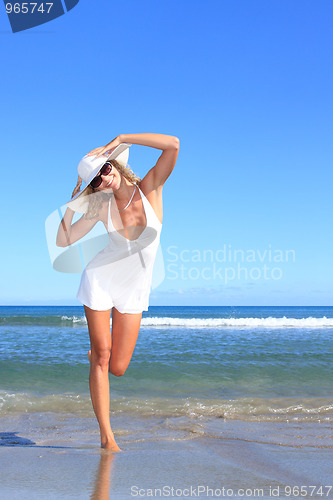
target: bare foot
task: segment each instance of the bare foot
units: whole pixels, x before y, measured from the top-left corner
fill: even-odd
[[[111,437],[107,439],[102,441],[101,444],[101,448],[108,449],[113,452],[122,451],[117,444],[114,438],[115,437],[111,438]]]
[[[91,361],[91,350],[89,350],[87,354],[87,356],[90,363]],[[109,367],[109,371],[111,374],[110,362],[111,364],[111,357],[110,355]]]

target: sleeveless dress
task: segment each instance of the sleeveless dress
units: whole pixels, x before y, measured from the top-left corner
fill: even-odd
[[[130,240],[121,235],[113,226],[111,215],[111,202],[115,197],[111,196],[108,207],[108,226],[109,244],[90,261],[82,273],[77,299],[85,305],[94,310],[107,310],[115,307],[120,313],[139,313],[148,309],[154,262],[159,244],[162,225],[149,202],[137,185],[143,204],[147,223],[143,231],[136,240]]]

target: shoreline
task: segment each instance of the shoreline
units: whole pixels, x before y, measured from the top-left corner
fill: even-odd
[[[48,413],[28,414],[13,417],[0,418],[2,445],[0,449],[2,494],[6,493],[5,498],[46,498],[87,498],[87,493],[93,498],[115,497],[121,499],[136,496],[131,488],[136,486],[147,494],[148,489],[167,486],[182,490],[186,488],[204,486],[215,489],[228,488],[235,492],[242,488],[263,490],[262,498],[271,497],[270,488],[277,488],[287,496],[285,488],[315,485],[323,487],[332,484],[331,465],[333,458],[333,448],[331,428],[324,424],[255,423],[235,421],[212,422],[204,431],[197,419],[191,429],[183,419],[173,420],[154,417],[133,420],[128,416],[121,415],[111,418],[112,427],[121,452],[113,453],[99,448],[99,434],[95,418],[81,418],[76,415]],[[324,498],[333,498],[332,492]],[[4,443],[4,432],[8,434]]]

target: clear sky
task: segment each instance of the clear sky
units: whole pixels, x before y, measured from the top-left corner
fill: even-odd
[[[140,0],[129,0],[125,2],[81,0],[68,14],[37,28],[13,34],[3,6],[0,11],[1,67],[1,168],[2,176],[1,215],[2,227],[0,304],[79,304],[75,298],[81,275],[60,273],[52,268],[45,237],[45,219],[68,200],[76,183],[78,162],[85,153],[108,142],[119,134],[153,132],[178,136],[181,147],[176,166],[164,189],[164,217],[161,241],[166,279],[152,291],[150,305],[333,305],[332,227],[333,5],[331,0],[312,1],[268,0]],[[130,165],[141,178],[161,154],[159,150],[133,145],[130,149]]]

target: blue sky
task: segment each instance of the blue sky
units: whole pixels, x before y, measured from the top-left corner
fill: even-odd
[[[2,231],[0,304],[79,304],[75,298],[81,275],[56,272],[52,267],[47,247],[44,227],[46,218],[68,200],[76,183],[78,160],[93,148],[105,144],[119,134],[150,132],[170,134],[179,137],[181,146],[177,164],[164,189],[164,217],[161,241],[166,279],[152,291],[150,305],[331,305],[333,297],[332,222],[333,10],[332,1],[243,0],[173,1],[161,2],[132,0],[121,2],[81,0],[73,10],[48,24],[16,34],[11,33],[4,6],[0,12],[1,62],[1,170],[3,177],[1,204]],[[160,154],[159,150],[133,145],[130,149],[130,165],[141,178],[152,167]],[[235,256],[224,250],[239,251]]]

